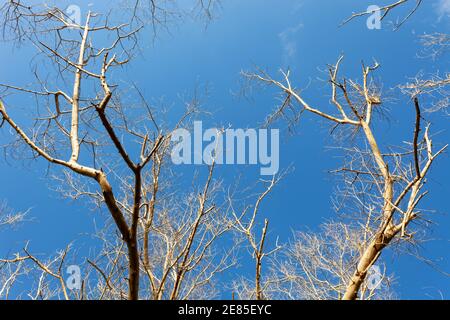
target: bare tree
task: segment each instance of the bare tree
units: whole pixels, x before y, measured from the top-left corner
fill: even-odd
[[[286,110],[295,110],[299,113],[307,111],[331,123],[336,128],[349,127],[362,131],[364,142],[362,146],[356,144],[349,149],[349,160],[337,172],[343,176],[343,198],[352,211],[347,213],[355,216],[362,230],[364,241],[360,243],[359,254],[352,267],[352,274],[342,293],[342,299],[356,299],[361,292],[361,288],[370,269],[378,259],[385,248],[396,242],[405,242],[413,238],[413,233],[409,231],[412,222],[423,217],[418,205],[427,193],[423,188],[431,165],[447,146],[434,150],[427,124],[423,130],[421,111],[418,98],[411,103],[416,116],[411,141],[400,149],[389,151],[382,151],[373,129],[374,113],[382,110],[382,98],[370,75],[380,66],[376,63],[372,66],[362,66],[362,84],[350,79],[339,79],[339,69],[343,58],[341,56],[335,65],[329,67],[329,81],[331,89],[331,103],[335,110],[326,111],[322,108],[318,108],[309,103],[291,82],[290,73],[281,71],[282,80],[276,80],[264,72],[254,73],[245,73],[245,76],[278,88],[284,97],[281,104],[269,118],[273,121],[285,114]]]
[[[8,299],[10,292],[10,290],[14,285],[17,279],[21,276],[27,273],[25,266],[19,260],[19,263],[12,265],[1,260],[0,261],[0,298]],[[24,212],[16,212],[7,206],[6,200],[0,203],[0,232],[2,232],[7,228],[16,228],[25,221],[28,211]]]
[[[448,95],[448,87],[450,83],[450,76],[448,73],[442,74],[438,73],[431,75],[425,75],[419,72],[417,76],[409,82],[400,86],[404,93],[409,94],[413,98],[422,95],[426,95],[428,100],[432,100],[432,106],[426,109],[432,111],[442,110],[446,111],[449,104]],[[423,0],[399,0],[373,10],[362,11],[353,14],[342,23],[346,24],[355,19],[378,13],[380,14],[381,21],[385,19],[391,12],[401,7],[407,7],[412,4],[412,6],[405,17],[395,24],[394,30],[400,28],[406,21],[410,19],[423,4]],[[439,32],[419,36],[425,49],[422,53],[425,57],[430,57],[435,60],[442,56],[448,54],[448,49],[450,42],[450,38],[447,33]]]
[[[229,201],[233,215],[235,219],[234,229],[243,237],[248,244],[248,248],[254,263],[254,282],[244,277],[234,282],[233,287],[233,291],[241,299],[250,299],[263,300],[268,298],[265,293],[268,285],[267,279],[263,275],[263,261],[269,258],[281,248],[276,242],[275,248],[267,251],[267,238],[269,222],[266,217],[261,231],[258,233],[256,229],[258,220],[257,218],[260,213],[262,203],[271,192],[275,186],[283,178],[284,172],[278,176],[273,176],[271,180],[260,180],[266,188],[258,195],[254,204],[250,206],[245,206],[240,214],[236,213],[236,208],[234,204],[234,198],[229,195]]]
[[[437,71],[433,74],[424,74],[424,72],[419,72],[416,77],[412,79],[407,83],[399,87],[404,93],[409,95],[413,98],[418,97],[425,97],[428,101],[426,111],[438,111],[442,110],[448,114],[448,108],[450,104],[449,98],[450,76],[449,72],[444,73]],[[447,58],[449,53],[450,39],[450,35],[443,33],[434,33],[421,36],[421,41],[424,48],[420,54],[420,58],[427,58],[436,61]]]
[[[6,148],[8,154],[45,161],[55,181],[54,189],[70,199],[87,201],[110,214],[95,236],[102,248],[86,258],[81,286],[77,290],[70,289],[64,279],[64,268],[74,249],[70,245],[50,257],[33,253],[28,245],[20,252],[0,260],[0,297],[9,297],[11,289],[21,276],[35,281],[27,296],[33,299],[201,299],[214,297],[217,292],[215,277],[235,265],[237,250],[245,241],[254,264],[254,278],[235,282],[235,290],[240,298],[261,299],[277,298],[306,299],[369,299],[390,297],[389,278],[384,272],[376,285],[383,291],[376,291],[369,284],[370,273],[386,248],[414,242],[415,223],[424,221],[426,214],[419,206],[426,194],[425,183],[432,164],[447,146],[434,150],[429,125],[424,124],[421,102],[425,95],[448,87],[447,75],[430,80],[420,80],[404,87],[413,98],[407,102],[416,120],[411,125],[411,140],[400,147],[381,145],[374,128],[377,114],[384,111],[385,101],[372,75],[380,65],[362,66],[362,81],[339,77],[342,56],[328,69],[331,108],[313,106],[292,83],[290,72],[281,71],[281,81],[262,71],[244,74],[250,79],[275,87],[283,101],[266,120],[268,126],[279,119],[286,119],[292,127],[303,114],[313,114],[329,124],[333,133],[347,134],[346,127],[357,137],[349,146],[342,146],[347,161],[335,171],[339,179],[335,208],[344,219],[323,225],[321,233],[299,232],[283,251],[277,242],[274,249],[268,250],[268,219],[258,230],[261,205],[280,178],[264,181],[266,188],[254,197],[253,205],[235,210],[235,200],[225,194],[223,182],[215,177],[215,163],[190,180],[191,188],[184,187],[187,179],[174,172],[170,159],[172,130],[187,125],[200,108],[197,95],[186,103],[186,111],[175,124],[160,121],[160,115],[135,86],[123,87],[117,80],[120,73],[139,51],[140,36],[150,24],[154,31],[171,23],[186,8],[171,1],[124,1],[126,9],[118,17],[116,11],[108,14],[88,12],[81,21],[73,21],[62,8],[46,5],[33,5],[11,0],[1,7],[3,36],[7,39],[36,47],[38,62],[30,74],[36,80],[33,85],[0,84],[0,127],[12,131],[12,140]],[[400,0],[379,9],[383,19],[397,7],[413,3],[413,8],[399,26],[417,10],[423,1]],[[196,1],[187,10],[210,18],[217,1]],[[34,98],[32,107],[27,105],[23,114],[14,98],[17,94]],[[0,211],[0,227],[23,219],[21,215],[2,215]],[[429,44],[447,44],[445,35],[426,38]],[[362,12],[353,15],[348,21],[374,12]],[[264,261],[270,261],[271,270],[262,267]]]
[[[7,206],[7,205],[6,201],[4,201],[0,203],[0,228],[5,227],[9,227],[24,222],[25,219],[28,213],[28,210],[24,212],[16,212]]]
[[[114,16],[87,12],[83,23],[72,21],[62,9],[55,7],[28,5],[18,1],[10,1],[1,7],[4,18],[3,30],[21,40],[25,38],[37,48],[39,54],[49,61],[53,69],[45,69],[43,77],[37,67],[34,71],[37,89],[1,83],[4,90],[0,103],[1,125],[11,127],[15,137],[14,146],[21,145],[35,158],[44,160],[53,167],[62,184],[57,189],[67,196],[76,199],[84,197],[107,209],[113,222],[114,232],[100,232],[99,236],[105,247],[96,258],[86,261],[91,271],[87,275],[97,274],[93,286],[89,278],[84,279],[81,292],[72,293],[78,298],[138,299],[142,291],[142,297],[156,299],[177,299],[198,298],[209,293],[204,287],[212,285],[212,277],[233,264],[232,250],[215,251],[215,242],[232,228],[233,223],[214,198],[221,185],[213,178],[214,164],[210,168],[209,173],[199,194],[196,187],[190,192],[175,191],[169,181],[174,178],[168,163],[171,129],[155,119],[154,111],[144,100],[139,91],[135,90],[135,101],[122,102],[120,87],[114,83],[114,69],[122,68],[132,59],[138,44],[137,37],[145,25],[135,11],[131,11],[127,22],[114,24]],[[25,255],[17,254],[15,258],[1,260],[6,265],[32,262],[59,284],[59,290],[43,292],[49,285],[40,277],[34,298],[48,298],[61,292],[66,300],[73,297],[66,287],[61,273],[68,249],[47,262],[43,262],[24,248]],[[14,92],[36,97],[37,107],[31,128],[21,124],[23,118],[14,116],[14,105],[6,102]],[[187,107],[187,111],[174,128],[185,123],[196,110],[197,102],[195,98]],[[139,99],[140,115],[135,117],[132,109],[135,105]],[[151,1],[154,10],[163,10],[155,2]],[[210,5],[202,1],[201,8],[210,9]],[[157,12],[153,11],[151,21],[155,21]],[[52,82],[42,81],[53,75]],[[18,273],[11,268],[12,275]]]
[[[271,261],[271,279],[267,291],[273,299],[284,299],[331,300],[342,299],[343,294],[352,275],[352,271],[360,256],[361,250],[366,242],[364,230],[357,225],[353,226],[343,222],[328,222],[321,226],[320,232],[296,232],[289,245],[281,250],[279,255]],[[372,276],[367,277],[361,286],[359,298],[364,300],[375,299],[389,299],[393,297],[390,287],[390,279],[379,266],[379,261]]]

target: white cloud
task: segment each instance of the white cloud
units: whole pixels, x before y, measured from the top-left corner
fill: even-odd
[[[303,29],[303,24],[301,23],[293,27],[289,27],[284,30],[280,33],[278,35],[279,38],[282,46],[283,54],[283,59],[286,63],[294,57],[297,52],[297,41],[296,37],[298,32],[302,27]]]
[[[437,4],[436,3],[435,8],[439,17],[439,19],[442,19],[444,17],[450,17],[450,0],[439,0]]]

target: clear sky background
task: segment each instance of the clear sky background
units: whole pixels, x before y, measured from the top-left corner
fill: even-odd
[[[207,26],[197,21],[190,21],[171,28],[170,33],[161,32],[156,40],[143,45],[142,55],[130,64],[123,78],[124,82],[135,81],[149,101],[161,98],[174,108],[182,108],[181,94],[192,93],[196,86],[208,86],[208,96],[205,101],[205,109],[216,112],[210,125],[226,125],[230,123],[236,128],[257,127],[274,106],[273,91],[253,91],[251,100],[237,97],[242,85],[241,70],[254,70],[255,66],[263,67],[275,74],[280,67],[290,67],[293,81],[300,87],[307,88],[304,93],[310,103],[319,106],[328,104],[328,89],[320,79],[325,77],[321,71],[328,63],[334,63],[340,54],[346,54],[342,70],[347,76],[360,78],[360,64],[362,60],[369,63],[375,59],[382,65],[377,74],[386,94],[393,98],[389,106],[390,123],[385,126],[376,128],[376,134],[381,141],[397,144],[411,137],[414,113],[409,101],[390,88],[406,82],[420,71],[428,74],[449,71],[448,54],[435,61],[418,57],[420,49],[419,34],[450,31],[450,1],[427,0],[418,12],[399,30],[394,32],[386,20],[381,30],[368,30],[365,18],[357,20],[341,28],[339,24],[354,11],[365,10],[369,4],[382,4],[387,1],[317,0],[244,0],[224,0],[215,20]],[[263,215],[271,220],[271,241],[279,236],[281,241],[288,241],[292,230],[317,230],[320,224],[334,217],[331,200],[333,181],[327,171],[337,168],[340,162],[335,153],[326,148],[333,145],[327,125],[315,117],[307,115],[291,135],[283,131],[280,153],[281,169],[293,164],[294,170],[277,187],[263,208]],[[33,253],[51,254],[74,240],[81,250],[74,262],[82,262],[92,241],[89,235],[95,228],[94,220],[101,221],[103,217],[77,202],[65,200],[50,190],[52,186],[46,175],[47,166],[43,161],[20,163],[0,158],[0,199],[6,200],[11,208],[18,210],[31,209],[29,216],[31,220],[12,231],[1,231],[0,236],[0,254],[4,255],[20,248],[29,240]],[[428,241],[422,244],[421,254],[431,260],[444,271],[449,272],[450,184],[449,156],[445,154],[433,168],[428,185],[431,192],[421,206],[435,211],[429,215],[435,224],[428,231]],[[450,279],[425,263],[407,255],[398,255],[389,250],[384,255],[389,271],[394,273],[397,281],[394,288],[400,298],[450,298]],[[0,82],[20,85],[31,82],[27,57],[31,52],[29,47],[14,48],[6,43],[0,43]],[[432,123],[436,141],[448,143],[450,139],[448,114],[425,115]],[[241,173],[244,177],[244,183],[258,180],[259,166],[236,168],[219,168],[219,174],[226,178]],[[9,139],[9,130],[1,129],[0,144]],[[407,11],[399,10],[392,13],[391,18],[402,17]],[[86,1],[70,1],[87,10]],[[101,5],[102,1],[92,1],[94,10]]]

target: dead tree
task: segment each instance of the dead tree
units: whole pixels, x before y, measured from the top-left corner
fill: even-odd
[[[10,227],[21,223],[25,220],[29,210],[28,210],[24,212],[16,212],[10,208],[8,207],[6,202],[1,202],[0,205],[0,228],[5,227]]]
[[[50,66],[45,66],[43,77],[38,67],[33,73],[36,79],[35,88],[4,84],[0,102],[1,127],[10,128],[14,134],[14,146],[23,146],[33,158],[45,160],[56,173],[61,173],[59,191],[74,199],[87,198],[108,210],[113,223],[112,236],[105,233],[101,235],[105,245],[101,255],[87,261],[91,271],[89,275],[98,274],[91,292],[85,292],[90,284],[89,279],[84,279],[85,286],[75,298],[123,299],[138,299],[140,294],[149,299],[184,299],[200,295],[201,289],[212,282],[211,278],[233,264],[231,251],[216,253],[214,247],[215,241],[232,228],[226,214],[213,198],[221,184],[213,179],[214,166],[212,165],[199,197],[196,188],[191,192],[174,192],[167,185],[171,173],[168,164],[171,128],[165,127],[155,119],[154,112],[136,88],[133,101],[122,102],[120,86],[114,83],[115,73],[132,59],[138,44],[138,35],[147,22],[134,11],[121,13],[124,20],[114,24],[114,16],[88,12],[81,21],[73,21],[62,8],[26,4],[20,1],[10,1],[2,6],[4,34],[13,35],[12,39],[33,44],[41,57],[50,62]],[[5,265],[33,261],[44,273],[59,282],[59,290],[67,300],[71,297],[62,280],[61,269],[67,252],[46,263],[34,256],[25,247],[24,254],[17,254],[15,258],[2,260]],[[17,93],[36,97],[37,105],[31,127],[15,111],[14,102],[7,102]],[[195,100],[176,127],[182,125],[195,110]],[[155,22],[155,15],[164,9],[151,0],[153,10],[151,22]],[[42,294],[44,285],[40,282],[35,296],[44,298],[56,293]],[[140,115],[135,117],[131,105],[136,105],[136,100],[140,101]],[[210,9],[210,5],[202,0],[200,7]],[[56,272],[52,267],[55,263],[59,263]],[[33,112],[33,106],[27,106],[28,111]]]
[[[249,299],[264,300],[268,298],[265,293],[269,283],[263,275],[263,261],[268,259],[280,249],[280,247],[277,242],[274,249],[267,250],[267,237],[269,220],[265,218],[261,231],[257,232],[257,224],[260,213],[262,203],[273,190],[276,184],[284,177],[284,173],[277,176],[273,176],[271,180],[260,180],[264,185],[264,189],[257,197],[253,206],[245,206],[240,213],[236,213],[237,209],[234,203],[234,197],[229,196],[229,202],[235,221],[234,228],[240,236],[244,238],[243,242],[248,244],[249,250],[254,263],[254,282],[244,278],[240,279],[233,284],[233,291],[241,299]]]
[[[381,110],[383,101],[378,89],[371,80],[371,74],[379,67],[377,63],[373,66],[362,66],[362,83],[347,79],[339,79],[339,70],[342,57],[329,70],[329,81],[331,89],[331,103],[335,110],[326,111],[309,103],[300,91],[295,88],[291,81],[290,73],[281,71],[282,79],[276,80],[264,72],[244,74],[248,77],[279,89],[284,97],[282,103],[269,118],[273,121],[285,115],[288,110],[296,109],[298,113],[305,112],[313,114],[327,121],[336,128],[348,127],[361,131],[364,142],[363,149],[356,144],[349,149],[349,161],[336,172],[343,174],[346,199],[353,199],[353,211],[357,203],[360,207],[358,218],[365,234],[360,253],[353,267],[352,274],[342,294],[342,299],[356,299],[369,270],[378,259],[385,248],[396,241],[405,241],[414,236],[409,230],[412,222],[421,218],[422,214],[418,206],[427,192],[423,190],[427,175],[432,164],[447,147],[447,145],[434,152],[428,125],[423,126],[419,99],[415,99],[410,104],[416,115],[415,122],[412,126],[412,139],[403,149],[390,152],[384,151],[379,143],[373,130],[374,113]]]
[[[365,230],[356,224],[352,225],[343,221],[333,221],[322,224],[319,231],[296,231],[289,243],[279,251],[277,256],[270,263],[270,281],[267,290],[269,297],[273,299],[312,300],[340,300],[352,275],[352,271],[360,256],[360,252],[366,243]],[[359,298],[363,300],[378,299],[391,299],[393,295],[390,284],[390,277],[385,273],[386,267],[378,261],[376,266],[370,269],[369,274],[361,286]]]
[[[417,76],[412,79],[405,84],[400,86],[400,89],[406,94],[410,95],[413,99],[423,97],[427,99],[427,106],[424,111],[431,111],[429,112],[442,111],[449,114],[448,110],[450,103],[449,99],[450,77],[449,71],[444,73],[437,71],[432,74],[425,74],[422,72],[418,72]],[[431,59],[434,61],[445,60],[449,56],[450,35],[445,33],[434,33],[430,34],[426,34],[420,37],[424,49],[420,53],[421,58]]]

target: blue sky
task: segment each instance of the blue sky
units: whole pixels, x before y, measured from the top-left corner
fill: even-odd
[[[209,120],[212,125],[225,125],[231,122],[235,128],[255,127],[262,123],[265,117],[274,106],[273,91],[255,90],[249,100],[238,96],[242,84],[241,71],[262,67],[275,74],[280,67],[290,67],[292,76],[297,86],[305,88],[304,95],[313,104],[319,106],[328,104],[328,89],[319,79],[325,77],[321,71],[327,64],[334,63],[340,54],[346,55],[342,71],[349,77],[359,77],[361,60],[370,63],[375,59],[382,65],[376,76],[383,82],[383,91],[396,99],[389,105],[391,120],[388,125],[376,128],[376,133],[381,142],[400,143],[410,137],[414,115],[407,99],[400,97],[398,91],[389,89],[405,82],[422,70],[427,74],[449,71],[448,55],[437,61],[417,57],[421,47],[418,36],[424,33],[450,31],[450,0],[425,1],[424,6],[399,30],[394,32],[386,20],[381,30],[368,30],[364,19],[356,20],[343,27],[338,25],[354,11],[364,10],[368,5],[383,1],[320,0],[290,1],[224,0],[215,20],[207,26],[197,21],[191,21],[172,27],[170,34],[162,31],[154,43],[144,41],[142,55],[129,65],[123,75],[124,82],[135,81],[149,101],[162,98],[176,109],[182,106],[180,95],[192,93],[197,85],[209,87],[204,106],[215,113],[214,118]],[[326,124],[309,114],[301,122],[293,135],[283,131],[280,151],[281,169],[293,164],[294,170],[277,187],[263,208],[263,215],[271,220],[271,240],[278,236],[283,241],[287,241],[292,230],[316,230],[320,224],[334,217],[331,201],[333,181],[327,172],[340,164],[336,154],[326,148],[332,144]],[[75,239],[81,247],[88,247],[91,242],[89,235],[94,229],[93,219],[103,219],[79,203],[61,199],[59,195],[51,191],[44,162],[7,162],[3,157],[0,161],[0,199],[6,199],[10,207],[19,210],[31,209],[29,217],[33,219],[14,231],[0,232],[0,254],[7,254],[12,248],[19,249],[28,239],[34,252],[51,253]],[[430,241],[423,244],[421,251],[425,257],[437,261],[440,268],[450,272],[449,251],[450,206],[447,200],[450,193],[449,156],[445,155],[436,163],[429,181],[430,194],[422,206],[436,211],[430,218],[436,223],[429,232]],[[389,252],[385,257],[389,269],[395,274],[397,281],[395,288],[400,298],[450,298],[450,279],[424,263],[406,255],[398,256]],[[0,83],[25,84],[30,83],[27,59],[31,53],[29,46],[14,48],[7,43],[1,43],[0,60],[8,61],[0,66]],[[435,139],[444,142],[450,141],[448,116],[439,113],[427,116],[438,134]],[[218,172],[226,178],[232,170],[234,174],[242,173],[245,182],[256,181],[260,167],[235,168],[221,168]],[[0,130],[0,141],[8,141],[8,130]],[[406,11],[400,10],[392,13],[391,19],[401,17]],[[95,7],[100,5],[100,1],[92,1]]]

